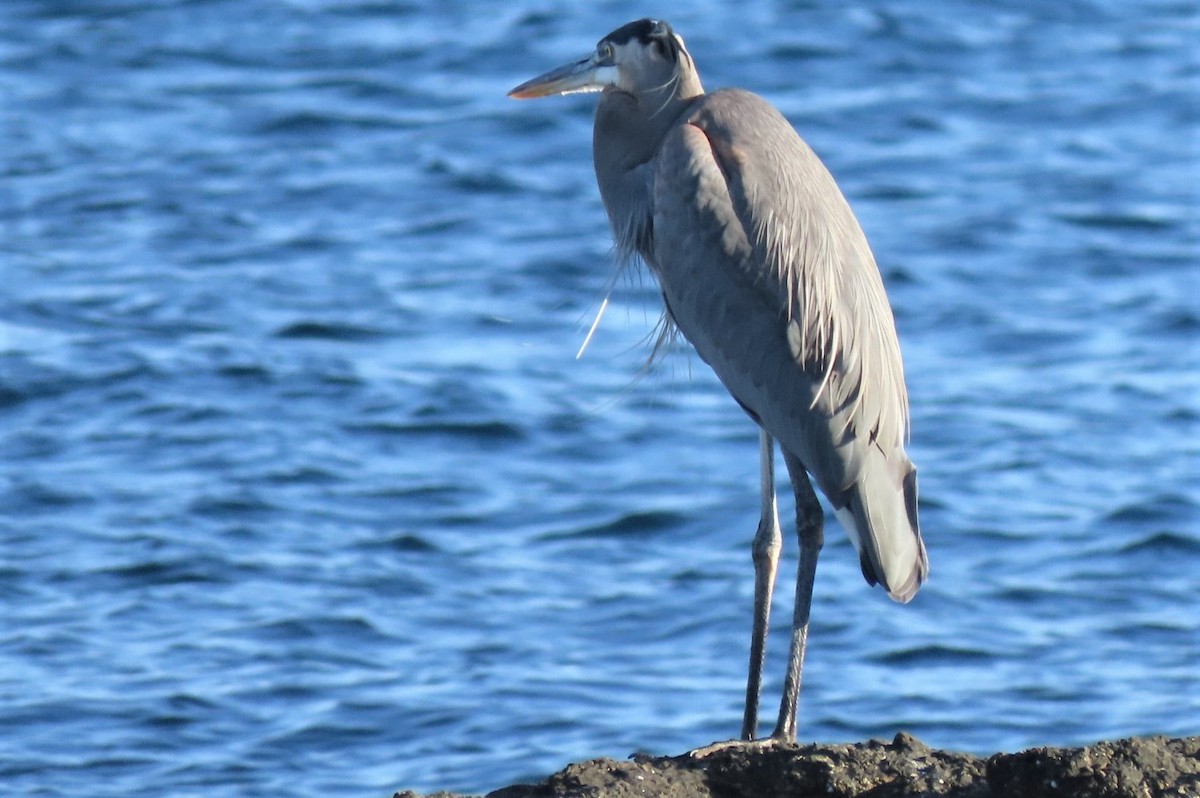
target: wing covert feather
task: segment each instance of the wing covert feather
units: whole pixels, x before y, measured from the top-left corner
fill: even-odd
[[[927,568],[914,513],[905,512],[910,485],[915,509],[915,476],[903,448],[908,426],[907,396],[893,318],[875,262],[853,213],[825,167],[777,111],[755,95],[738,90],[725,90],[704,96],[665,138],[654,171],[653,256],[651,260],[675,323],[734,396],[781,444],[798,457],[837,510],[846,508],[858,521],[850,536],[865,535],[864,574],[870,569],[891,588],[914,582],[913,573],[889,573],[889,563],[919,563],[918,586]]]

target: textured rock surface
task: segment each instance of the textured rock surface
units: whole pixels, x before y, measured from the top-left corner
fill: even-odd
[[[510,786],[489,793],[487,798],[631,798],[638,795],[671,798],[931,798],[938,796],[965,798],[1200,798],[1200,737],[1173,739],[1154,737],[1103,742],[1080,748],[1042,748],[985,758],[963,753],[932,749],[907,734],[899,734],[892,743],[877,741],[846,745],[719,744],[675,757],[634,756],[630,761],[600,759],[574,764],[536,784]],[[412,792],[398,792],[394,798],[423,798]],[[461,798],[448,793],[437,793],[425,798]]]

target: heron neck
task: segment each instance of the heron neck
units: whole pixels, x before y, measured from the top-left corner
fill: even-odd
[[[667,132],[703,91],[698,79],[693,72],[680,79],[679,85],[671,92],[648,92],[635,95],[616,88],[605,89],[598,104],[594,124],[594,154],[598,170],[628,171],[648,161],[654,156]]]
[[[689,102],[695,98],[705,93],[697,72],[693,69],[687,69],[681,74],[677,91],[677,95],[684,100]]]
[[[669,130],[703,93],[698,80],[679,86],[693,92],[684,97],[678,92],[654,98],[646,94],[636,96],[618,89],[606,89],[601,96],[595,117],[593,155],[599,189],[612,226],[618,250],[624,256],[638,254],[651,263],[653,202],[651,175],[651,163]]]

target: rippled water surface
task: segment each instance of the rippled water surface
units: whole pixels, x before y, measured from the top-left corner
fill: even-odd
[[[696,356],[682,348],[642,373],[658,303],[649,277],[624,280],[587,356],[573,359],[614,267],[590,161],[592,97],[513,103],[503,93],[524,78],[585,53],[603,33],[655,9],[632,3],[131,0],[93,3],[7,0],[0,9],[0,774],[5,794],[120,796],[387,795],[397,787],[485,790],[590,756],[679,751],[738,731],[752,589],[749,543],[757,518],[757,432]],[[864,585],[851,546],[834,527],[820,565],[800,736],[830,742],[911,731],[932,744],[981,752],[1143,733],[1200,734],[1200,325],[1196,9],[1186,2],[833,3],[745,1],[673,12],[708,85],[745,85],[775,102],[830,165],[865,226],[889,287],[905,352],[932,580],[905,608]],[[771,648],[768,707],[779,690],[784,640]],[[776,612],[789,613],[787,559]]]

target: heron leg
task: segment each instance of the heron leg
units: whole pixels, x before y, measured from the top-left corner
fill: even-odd
[[[755,572],[754,609],[744,716],[741,737],[745,740],[752,740],[757,736],[758,710],[768,631],[770,609],[782,541],[776,501],[774,473],[774,439],[764,430],[760,430],[760,460],[761,514],[752,549]]]
[[[799,543],[799,559],[791,643],[778,722],[772,737],[795,741],[797,732],[796,719],[804,657],[807,641],[812,596],[818,557],[823,544],[823,511],[813,489],[809,476],[800,461],[785,449],[783,454],[795,495],[797,528]]]

